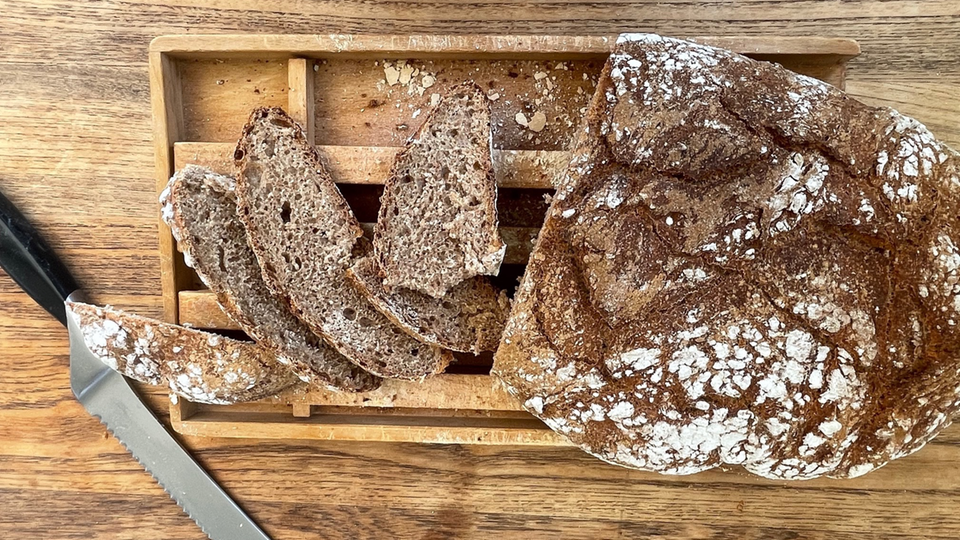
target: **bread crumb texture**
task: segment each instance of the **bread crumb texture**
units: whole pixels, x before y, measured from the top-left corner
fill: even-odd
[[[239,168],[236,190],[239,216],[247,233],[247,240],[259,263],[264,283],[287,303],[308,327],[356,365],[377,376],[415,380],[441,372],[452,359],[450,353],[415,340],[377,311],[347,279],[346,272],[355,260],[372,251],[357,220],[299,125],[280,108],[258,108],[253,111],[243,131],[234,156]]]
[[[380,380],[352,363],[326,344],[292,313],[279,296],[271,292],[263,279],[257,259],[248,244],[245,231],[238,215],[234,179],[195,165],[187,165],[173,176],[161,197],[162,217],[170,228],[185,259],[205,284],[215,293],[224,312],[253,339],[276,352],[278,361],[289,365],[291,370],[304,382],[322,388],[349,391],[365,391],[378,387]]]
[[[453,87],[398,155],[385,184],[374,235],[374,252],[383,277],[383,285],[390,291],[402,287],[440,298],[459,283],[476,275],[497,275],[506,247],[498,233],[496,182],[491,160],[490,108],[481,89],[471,82]]]
[[[125,313],[119,310],[72,302],[67,304],[67,313],[77,321],[87,347],[108,366],[126,376],[148,384],[169,386],[173,393],[196,403],[227,404],[257,400],[276,394],[295,383],[297,379],[280,363],[272,352],[257,345]]]
[[[518,294],[493,369],[526,408],[587,451],[613,464],[673,474],[690,474],[722,465],[738,465],[767,478],[856,477],[915,451],[948,425],[960,402],[957,320],[960,316],[960,252],[957,247],[960,175],[958,154],[933,138],[923,125],[892,110],[865,106],[825,83],[723,50],[648,34],[622,35],[604,70],[567,174],[563,176]]]

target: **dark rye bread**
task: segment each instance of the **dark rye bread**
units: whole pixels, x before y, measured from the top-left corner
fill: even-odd
[[[892,110],[865,106],[829,85],[731,52],[653,35],[622,35],[604,70],[569,168],[561,181],[521,285],[493,369],[525,407],[587,451],[607,461],[629,467],[682,475],[730,463],[769,478],[855,477],[917,450],[949,424],[960,403],[960,250],[956,247],[960,231],[960,156],[934,138],[921,124]]]
[[[118,310],[74,302],[67,302],[67,313],[77,321],[87,347],[108,366],[126,376],[147,384],[168,386],[174,394],[198,403],[225,404],[253,401],[274,395],[294,384],[297,380],[269,349],[254,344],[126,313]]]
[[[455,286],[439,299],[401,287],[389,292],[383,287],[383,277],[373,257],[363,257],[348,271],[348,275],[379,311],[420,341],[448,349],[477,354],[483,351],[492,351],[497,348],[509,310],[509,301],[505,292],[494,287],[487,278],[478,276],[463,281]]]
[[[491,157],[491,117],[486,95],[473,82],[452,87],[441,99],[420,128],[398,155],[386,182],[374,234],[374,254],[384,276],[383,284],[389,291],[403,287],[439,298],[459,282],[477,275],[497,275],[506,247],[499,236],[496,209],[497,192]]]
[[[310,331],[265,284],[255,255],[247,243],[246,234],[237,214],[234,179],[195,165],[188,165],[173,176],[161,197],[163,219],[170,227],[187,262],[217,297],[226,314],[257,342],[275,351],[280,361],[289,364],[296,375],[310,384],[348,391],[368,391],[380,385],[380,379],[356,366]]]
[[[239,168],[237,187],[239,215],[245,227],[249,242],[260,264],[264,280],[272,291],[284,298],[303,321],[349,359],[367,371],[383,377],[416,380],[442,371],[452,358],[449,352],[419,342],[408,335],[377,311],[346,278],[346,271],[356,259],[365,254],[367,243],[361,242],[362,230],[349,207],[323,166],[317,152],[307,141],[301,128],[280,108],[257,108],[244,128],[234,155]]]

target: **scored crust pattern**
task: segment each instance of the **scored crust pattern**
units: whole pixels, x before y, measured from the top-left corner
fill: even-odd
[[[604,70],[568,170],[563,176],[519,291],[495,363],[494,371],[527,409],[592,454],[622,466],[685,475],[729,463],[769,478],[855,477],[915,451],[950,423],[960,395],[957,323],[960,319],[960,251],[956,246],[960,170],[958,154],[933,138],[923,125],[892,110],[865,106],[825,83],[719,49],[653,35],[622,35]]]

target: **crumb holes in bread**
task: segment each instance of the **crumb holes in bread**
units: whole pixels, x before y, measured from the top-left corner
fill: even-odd
[[[225,253],[222,247],[218,247],[217,251],[218,253],[218,265],[221,272],[227,272],[225,261]]]
[[[356,311],[352,308],[347,307],[349,308],[344,308],[342,312],[344,317],[348,320],[352,321],[356,319]]]
[[[268,157],[275,157],[275,151],[276,141],[271,138],[266,138],[262,143],[262,150],[264,155]]]
[[[261,262],[263,272],[268,276],[271,276],[274,280],[277,275],[275,269],[271,263],[265,261]]]
[[[279,127],[284,128],[292,128],[292,125],[286,118],[274,116],[269,119],[269,122]]]
[[[360,326],[363,327],[370,327],[374,326],[374,321],[366,317],[361,316],[357,321]]]
[[[291,208],[289,202],[284,201],[281,206],[280,219],[285,223],[289,223],[291,216]]]

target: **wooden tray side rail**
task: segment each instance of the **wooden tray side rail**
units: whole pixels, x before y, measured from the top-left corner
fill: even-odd
[[[330,113],[353,115],[347,105],[337,110],[339,99],[346,102],[352,75],[348,70],[389,60],[422,59],[460,74],[453,66],[478,75],[489,75],[491,92],[497,89],[489,73],[507,73],[483,63],[504,61],[589,65],[596,71],[615,42],[615,36],[329,36],[329,35],[160,36],[151,45],[149,56],[156,164],[156,184],[159,193],[175,170],[190,162],[233,174],[233,143],[228,142],[254,105],[282,105],[315,141],[338,185],[374,187],[381,184],[409,127],[411,133],[416,126],[366,125],[374,145],[328,144],[324,128],[349,136],[360,120],[340,126],[318,125],[317,118]],[[296,387],[270,400],[232,406],[199,405],[181,399],[171,405],[171,423],[179,433],[213,437],[335,439],[459,444],[565,445],[568,443],[520,407],[489,374],[443,374],[420,383],[388,381],[376,391],[356,395]],[[698,37],[695,40],[782,64],[786,67],[842,87],[846,62],[860,53],[856,42],[836,38]],[[567,135],[580,118],[567,119],[558,136],[543,142],[521,131],[502,137],[507,142],[493,154],[500,190],[549,190],[567,163]],[[203,289],[193,271],[184,264],[171,233],[162,221],[159,225],[164,316],[167,321],[218,330],[237,330],[220,309],[212,292]],[[508,247],[505,264],[524,265],[539,229],[529,226],[506,226],[500,228]],[[205,89],[231,82],[245,91],[243,100],[219,99]],[[510,101],[504,98],[494,104],[495,118],[507,133],[514,118],[506,117]],[[370,107],[379,106],[386,125],[403,113],[400,102],[393,108],[372,98]],[[323,93],[323,77],[340,77],[342,94]],[[574,93],[574,77],[559,77],[558,92]],[[408,89],[411,110],[430,96]],[[524,76],[505,85],[519,97]],[[530,102],[551,98],[546,92]]]

